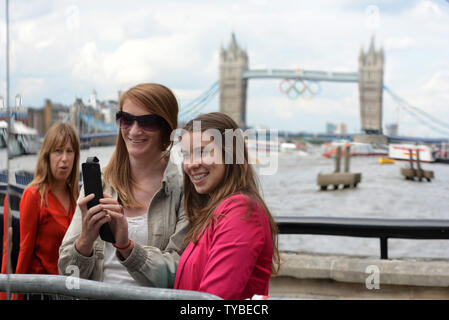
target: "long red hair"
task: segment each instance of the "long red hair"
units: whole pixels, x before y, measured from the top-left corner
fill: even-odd
[[[168,157],[173,143],[170,138],[171,131],[177,128],[178,105],[176,97],[170,89],[160,84],[154,83],[142,83],[131,88],[121,95],[119,105],[119,110],[123,110],[123,104],[126,99],[130,99],[137,103],[152,113],[162,117],[167,121],[168,126],[161,128],[161,147],[162,157]],[[140,207],[141,205],[135,198],[133,192],[134,178],[131,173],[129,157],[124,139],[120,129],[117,137],[115,150],[111,158],[104,171],[104,180],[107,186],[113,188],[117,193],[122,204],[127,207]]]

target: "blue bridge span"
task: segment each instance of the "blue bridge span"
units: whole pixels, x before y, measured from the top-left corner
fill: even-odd
[[[441,135],[441,138],[408,137],[404,136],[387,136],[389,142],[394,141],[429,143],[449,143],[449,124],[415,106],[412,105],[395,93],[388,87],[383,85],[384,92],[388,94],[399,107],[413,117],[422,124]],[[359,81],[357,73],[313,71],[303,70],[298,69],[294,70],[268,69],[262,70],[248,70],[242,76],[249,78],[270,78],[299,79],[307,81],[355,82]],[[180,124],[184,123],[201,113],[206,106],[218,95],[219,91],[218,81],[216,81],[203,93],[185,105],[181,105],[178,120]],[[80,118],[87,126],[92,133],[82,134],[80,137],[81,141],[87,142],[96,138],[107,138],[116,137],[118,130],[116,123],[106,123],[88,114],[80,114]],[[300,136],[306,138],[318,138],[332,140],[344,139],[349,140],[353,140],[353,134],[341,135],[320,133],[316,134],[312,133],[284,133],[279,130],[279,136]]]

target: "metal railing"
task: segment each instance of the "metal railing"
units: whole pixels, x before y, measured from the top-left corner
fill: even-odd
[[[413,219],[395,219],[361,218],[331,217],[296,217],[276,216],[275,220],[279,228],[280,234],[303,234],[326,235],[356,237],[380,238],[380,243],[381,259],[388,259],[388,238],[409,239],[449,239],[449,220]]]
[[[118,300],[223,300],[220,298],[211,294],[193,291],[156,288],[126,285],[113,284],[83,279],[71,276],[43,275],[19,274],[9,274],[11,275],[0,274],[0,291],[5,293],[8,289],[10,293],[25,294],[41,294],[49,296],[53,299],[83,299]]]
[[[22,294],[42,294],[57,299],[145,300],[222,300],[214,295],[200,292],[113,284],[83,279],[72,276],[42,275],[10,274],[11,275],[0,274],[0,291]],[[381,259],[388,259],[388,238],[415,239],[449,239],[449,220],[409,219],[352,218],[334,217],[296,217],[276,216],[275,220],[279,228],[280,234],[305,234],[380,238]]]

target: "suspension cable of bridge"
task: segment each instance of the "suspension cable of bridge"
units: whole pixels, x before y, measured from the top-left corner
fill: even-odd
[[[449,135],[449,124],[444,122],[439,119],[420,109],[412,105],[400,97],[396,94],[389,88],[383,84],[383,88],[402,109],[415,118],[422,124],[434,131],[447,136]]]
[[[88,126],[89,130],[94,129],[101,131],[103,131],[110,132],[108,131],[114,132],[118,130],[117,124],[113,123],[106,123],[100,120],[95,118],[94,116],[90,114],[80,113],[80,117],[83,122]]]
[[[219,91],[218,81],[215,81],[211,87],[196,98],[185,105],[181,106],[181,109],[179,113],[179,119],[181,122],[185,122],[193,118],[201,112],[207,105],[217,94]]]

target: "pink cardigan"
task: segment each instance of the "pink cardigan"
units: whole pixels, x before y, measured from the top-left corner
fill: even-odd
[[[242,194],[238,194],[225,199],[217,208],[215,212],[215,218],[205,231],[196,245],[190,242],[181,257],[177,269],[174,289],[191,290],[210,293],[225,299],[242,299],[251,298],[254,294],[268,295],[269,283],[271,272],[273,248],[270,226],[265,211],[247,196]]]

